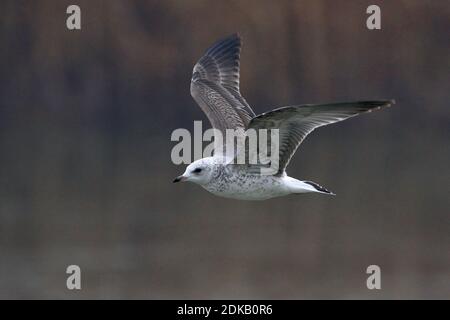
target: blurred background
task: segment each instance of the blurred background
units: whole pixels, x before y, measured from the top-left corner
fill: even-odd
[[[449,217],[450,57],[450,5],[448,1],[376,1],[382,12],[382,30],[372,32],[366,28],[366,9],[374,1],[271,1],[261,0],[235,1],[98,1],[43,1],[8,0],[0,2],[0,298],[153,298],[259,298],[264,299],[345,298],[450,298],[450,221]],[[172,181],[185,167],[172,164],[170,135],[175,128],[193,129],[193,120],[204,120],[204,130],[210,125],[189,94],[192,67],[210,44],[236,31],[245,39],[241,60],[241,91],[257,114],[284,105],[395,98],[396,106],[315,131],[302,145],[287,170],[290,176],[315,181],[335,192],[337,197],[318,195],[292,196],[260,202],[246,202],[217,198],[193,184],[172,185]],[[81,6],[82,31],[69,31],[66,27],[66,7],[72,3]],[[82,271],[82,291],[66,290],[66,266],[78,264]],[[365,269],[373,263],[382,267],[382,290],[367,290]]]

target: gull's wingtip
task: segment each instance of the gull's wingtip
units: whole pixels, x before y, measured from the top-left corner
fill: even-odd
[[[383,107],[389,107],[395,104],[396,103],[395,99],[387,99],[383,100],[365,101],[361,102],[369,106],[372,105],[372,106],[380,108]]]
[[[222,39],[223,40],[230,40],[228,41],[232,40],[239,41],[241,42],[242,41],[242,37],[240,33],[239,32],[235,32],[230,34],[229,35]]]

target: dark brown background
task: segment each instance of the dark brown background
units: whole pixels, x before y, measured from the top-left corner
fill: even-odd
[[[450,298],[449,144],[450,48],[448,39],[450,6],[448,1],[375,1],[382,8],[382,31],[367,31],[365,9],[372,1],[39,1],[0,1],[0,298]],[[365,99],[396,98],[397,106],[321,129],[310,136],[293,159],[288,171],[291,176],[316,181],[338,194],[335,198],[319,195],[293,196],[261,202],[241,202],[214,197],[195,185],[172,185],[172,178],[185,169],[170,162],[171,132],[178,127],[193,129],[193,120],[207,120],[188,93],[192,66],[211,43],[236,31],[244,37],[241,90],[257,114],[282,105]],[[82,268],[82,291],[70,293],[65,286],[67,265],[76,264]],[[66,7],[74,2],[82,7],[82,31],[66,30]],[[382,291],[367,291],[365,268],[372,263],[382,267]]]

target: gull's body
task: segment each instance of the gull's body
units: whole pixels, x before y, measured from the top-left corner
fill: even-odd
[[[330,192],[311,182],[304,182],[293,178],[286,175],[286,173],[279,175],[263,175],[250,172],[243,166],[230,164],[221,157],[207,157],[199,160],[191,164],[186,171],[190,172],[201,166],[204,171],[202,176],[205,180],[198,179],[194,176],[185,180],[196,182],[208,191],[215,195],[223,197],[244,200],[262,200],[287,195],[292,193],[319,192],[330,194]]]
[[[271,175],[261,174],[262,164],[236,164],[221,153],[215,153],[213,157],[204,158],[196,161],[189,165],[184,174],[176,178],[174,182],[183,181],[190,181],[198,184],[210,192],[218,196],[243,200],[262,200],[292,194],[315,192],[326,194],[334,194],[313,182],[300,180],[290,177],[286,173],[286,167],[298,147],[308,134],[318,127],[344,120],[362,113],[390,105],[394,101],[367,101],[313,105],[306,105],[282,107],[260,115],[256,116],[240,93],[239,86],[239,63],[241,44],[241,38],[237,35],[233,35],[213,45],[195,65],[191,82],[191,93],[193,97],[207,116],[214,128],[223,132],[229,129],[256,129],[279,130],[279,156],[277,164],[278,170]]]

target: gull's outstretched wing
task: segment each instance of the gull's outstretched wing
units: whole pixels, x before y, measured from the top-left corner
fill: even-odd
[[[249,129],[279,129],[279,151],[278,174],[283,173],[291,158],[305,137],[315,129],[319,127],[344,120],[362,113],[388,106],[395,103],[393,100],[383,100],[381,101],[367,101],[344,103],[325,104],[317,105],[306,105],[282,107],[260,115],[252,119],[249,125]]]
[[[250,107],[240,93],[239,84],[239,75],[241,42],[241,38],[237,34],[229,37],[218,42],[211,47],[197,63],[194,67],[191,82],[191,95],[205,113],[212,124],[213,128],[220,130],[225,137],[225,129],[236,129],[240,128],[245,129],[250,121],[255,115]]]

